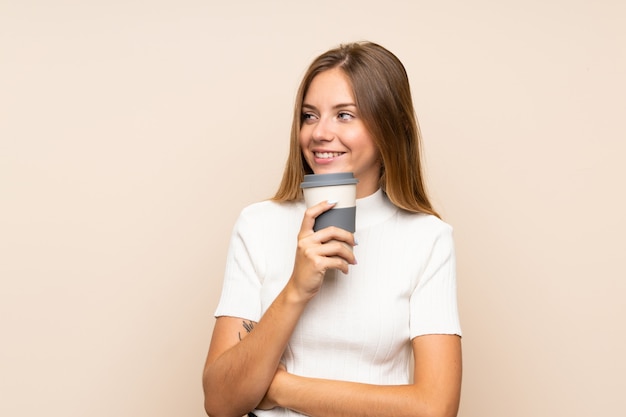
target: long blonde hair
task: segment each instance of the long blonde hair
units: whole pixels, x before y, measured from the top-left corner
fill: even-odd
[[[353,93],[359,113],[378,148],[382,160],[379,185],[393,204],[404,210],[431,214],[438,216],[430,203],[423,180],[420,150],[421,135],[414,110],[407,73],[401,61],[392,53],[380,45],[370,42],[358,42],[342,45],[330,50],[316,58],[309,67],[303,78],[296,96],[291,133],[289,154],[280,186],[272,199],[276,201],[292,201],[301,199],[300,184],[303,180],[305,174],[311,174],[312,170],[304,158],[300,147],[299,138],[302,120],[302,103],[312,81],[319,73],[335,68],[340,68],[351,82]]]

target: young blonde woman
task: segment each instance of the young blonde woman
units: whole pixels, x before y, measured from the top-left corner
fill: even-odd
[[[232,234],[221,298],[215,314],[216,321],[203,376],[206,412],[212,417],[267,416],[429,416],[456,417],[461,389],[461,336],[456,298],[455,254],[451,227],[437,217],[425,190],[420,159],[420,136],[405,68],[393,53],[372,42],[345,44],[326,52],[313,61],[303,79],[297,94],[288,159],[280,187],[273,199],[251,205],[242,211]],[[326,200],[306,210],[299,187],[306,173],[352,172],[358,180],[355,234],[333,227],[313,232],[314,218],[334,206]]]

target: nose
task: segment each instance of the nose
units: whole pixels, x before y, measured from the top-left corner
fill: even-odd
[[[327,118],[321,117],[315,125],[312,134],[313,139],[317,141],[331,141],[334,139],[335,135],[334,131],[332,127],[332,121]]]

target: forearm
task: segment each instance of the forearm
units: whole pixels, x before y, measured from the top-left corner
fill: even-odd
[[[281,406],[312,417],[378,417],[382,415],[391,415],[399,417],[453,417],[457,414],[459,395],[454,393],[439,396],[427,388],[416,385],[405,385],[383,386],[340,381],[324,380],[285,374],[279,393],[277,393],[276,402]],[[452,391],[459,391],[452,387]]]
[[[414,383],[409,385],[384,386],[309,378],[282,372],[278,372],[267,394],[271,403],[314,417],[342,417],[355,416],[364,417],[386,415],[420,417],[453,417],[457,415],[460,397],[462,373],[461,339],[454,335],[426,335],[412,339],[414,358]]]
[[[203,376],[203,382],[205,397],[205,409],[210,416],[240,416],[252,410],[262,399],[273,378],[282,355],[295,326],[306,304],[295,296],[288,285],[279,295],[256,325],[250,334],[215,358],[208,357]]]
[[[213,334],[203,377],[205,400],[205,409],[210,416],[217,417],[241,416],[254,408],[261,403],[276,374],[280,360],[290,338],[307,304],[318,292],[323,282],[326,271],[330,269],[338,269],[347,274],[349,264],[355,264],[354,254],[350,247],[355,245],[352,233],[336,227],[327,227],[317,232],[313,231],[315,217],[332,208],[333,204],[322,202],[306,210],[298,237],[293,273],[285,287],[264,314],[253,330],[241,342],[237,337],[233,337],[233,331],[236,327],[231,317],[226,321],[218,319]],[[222,323],[228,323],[223,326],[217,326]]]

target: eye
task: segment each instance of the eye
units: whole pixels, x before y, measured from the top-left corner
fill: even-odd
[[[301,121],[304,123],[314,120],[316,117],[313,113],[307,112],[303,112],[301,116]]]
[[[353,119],[354,117],[355,116],[350,113],[346,112],[342,112],[338,113],[338,119],[344,121],[348,121]]]

